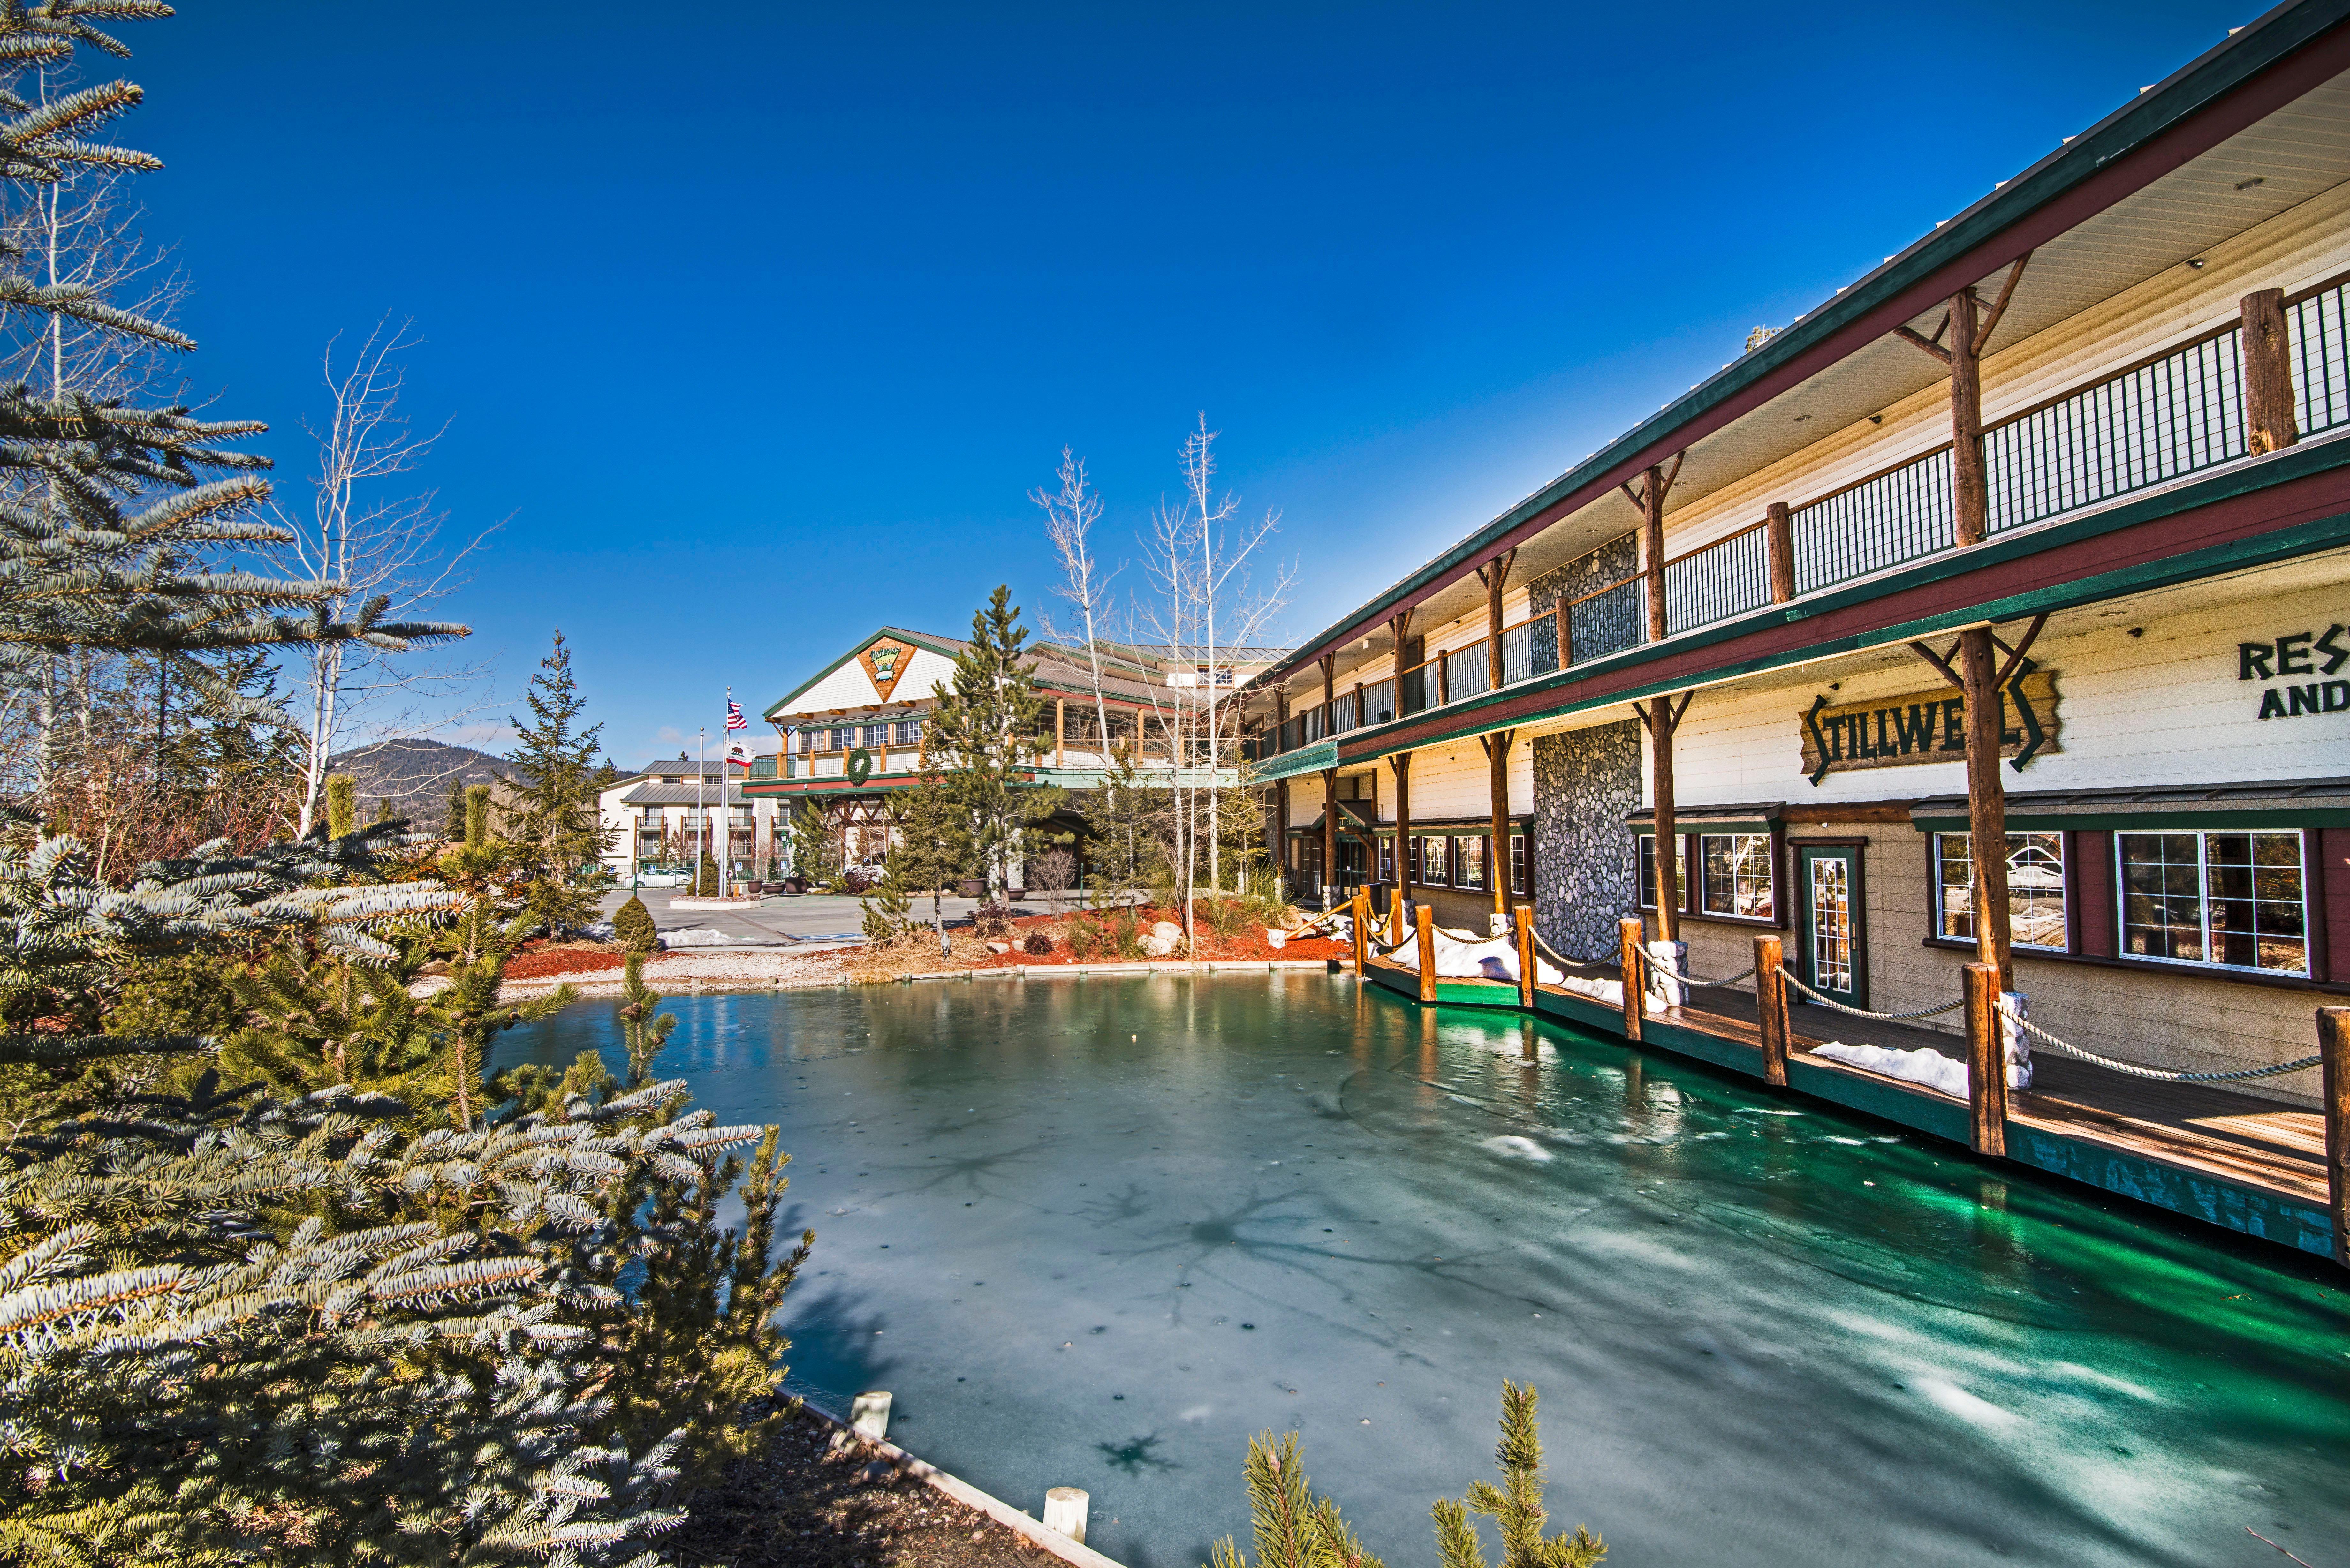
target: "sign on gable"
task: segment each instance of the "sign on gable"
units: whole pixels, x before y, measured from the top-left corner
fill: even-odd
[[[1803,716],[1803,765],[1814,784],[1831,772],[1963,760],[1965,752],[1964,698],[1950,687],[1932,691],[1831,707],[1821,695]],[[2019,771],[2035,753],[2057,750],[2060,722],[2053,672],[2033,668],[2010,680],[2002,694],[2002,756],[2012,759]]]
[[[889,701],[896,685],[912,661],[914,649],[907,645],[889,641],[880,641],[870,646],[860,654],[860,659],[881,701]]]

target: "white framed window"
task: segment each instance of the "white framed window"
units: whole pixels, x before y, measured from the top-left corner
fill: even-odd
[[[889,727],[886,722],[863,725],[861,744],[869,749],[879,749],[889,744]]]
[[[2061,951],[2069,948],[2064,836],[2058,832],[2012,832],[2006,835],[2011,941],[2017,946]],[[1942,937],[1971,940],[1977,937],[1970,836],[1969,833],[1934,834],[1936,930]]]
[[[1392,836],[1379,838],[1378,845],[1378,878],[1380,882],[1390,885],[1394,884],[1394,840]]]
[[[2309,973],[2303,839],[2298,830],[2116,834],[2122,928],[2121,952],[2126,957],[2293,975]]]
[[[1640,873],[1640,904],[1643,909],[1656,909],[1658,899],[1658,884],[1654,834],[1643,834],[1638,838],[1638,855]],[[1679,899],[1676,909],[1687,909],[1690,892],[1688,836],[1676,835]]]
[[[1775,919],[1775,857],[1770,834],[1698,835],[1701,882],[1697,908],[1708,914],[1763,920]]]
[[[1453,836],[1451,842],[1453,885],[1465,889],[1491,890],[1485,876],[1487,839],[1485,836]]]
[[[1509,861],[1510,890],[1513,897],[1523,897],[1527,894],[1526,875],[1526,835],[1513,834],[1509,836]]]
[[[922,721],[918,718],[897,721],[894,726],[894,738],[892,743],[901,747],[918,745],[920,740]]]

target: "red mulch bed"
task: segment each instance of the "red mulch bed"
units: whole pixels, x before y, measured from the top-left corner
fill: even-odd
[[[1351,945],[1323,937],[1292,940],[1276,951],[1266,940],[1264,927],[1252,923],[1230,938],[1218,938],[1201,919],[1197,922],[1197,950],[1190,956],[1200,961],[1243,962],[1253,961],[1352,959]],[[1051,952],[1040,955],[1026,952],[1017,945],[1030,934],[1041,930],[1050,936],[1055,929],[1098,919],[1089,912],[1028,916],[1012,921],[1008,937],[1015,943],[1013,952],[989,955],[972,968],[1089,964],[1126,961],[1107,945],[1097,946],[1090,959],[1080,961],[1066,939],[1055,939]],[[1136,918],[1143,931],[1162,919],[1180,925],[1180,913],[1147,908],[1136,909]]]
[[[526,944],[525,949],[509,961],[503,973],[511,980],[618,970],[625,965],[625,954],[605,949],[567,946],[539,948]]]

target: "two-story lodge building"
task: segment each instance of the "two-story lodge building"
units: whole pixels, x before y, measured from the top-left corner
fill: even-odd
[[[1274,801],[1274,853],[1296,884],[1399,882],[1445,926],[1474,928],[1529,899],[1540,934],[1574,960],[1614,958],[1619,917],[1638,909],[1698,974],[1728,975],[1752,961],[1756,932],[1783,933],[1790,973],[1846,1004],[1895,1012],[1949,1002],[1970,959],[1997,963],[2034,1023],[2095,1052],[2160,1067],[2230,1071],[2307,1055],[2314,1004],[2350,995],[2350,14],[2343,3],[2283,5],[2010,179],[1534,493],[1315,635],[1250,683],[1262,729],[1254,767]],[[2257,1092],[2307,1105],[2320,1094],[2314,1069],[2262,1082]]]

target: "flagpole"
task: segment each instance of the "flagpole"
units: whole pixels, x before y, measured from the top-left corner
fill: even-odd
[[[707,839],[708,829],[704,792],[704,753],[706,730],[698,727],[696,750],[697,814],[696,852],[692,879],[689,885],[690,893],[698,891],[699,859],[708,852]]]
[[[728,755],[722,758],[720,779],[721,789],[720,819],[722,850],[718,857],[720,897],[731,897],[731,848],[732,845],[731,798],[731,779],[726,770],[731,766],[732,743],[730,740]],[[728,690],[729,719],[731,724],[731,686]]]

